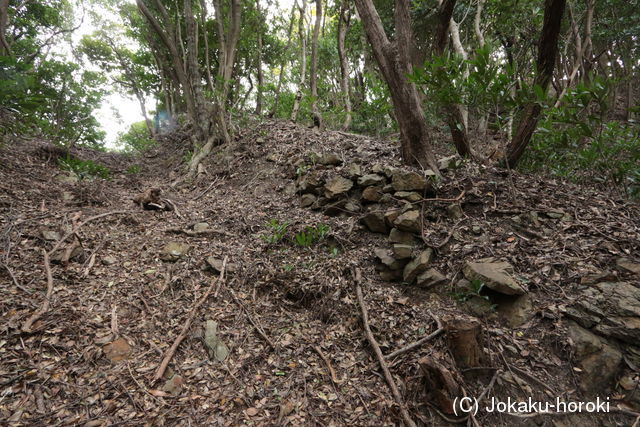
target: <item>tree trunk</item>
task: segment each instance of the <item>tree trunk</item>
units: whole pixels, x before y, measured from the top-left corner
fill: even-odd
[[[291,115],[291,121],[295,122],[296,121],[303,93],[303,89],[305,81],[306,71],[306,37],[304,29],[304,25],[306,10],[306,0],[301,0],[301,5],[299,8],[300,14],[298,30],[301,46],[301,65],[300,78]]]
[[[320,128],[322,124],[322,120],[317,105],[317,100],[318,96],[317,89],[317,73],[318,51],[318,40],[322,17],[322,0],[316,0],[316,14],[312,40],[310,79],[310,85],[312,101],[311,108],[312,112],[313,126],[316,128]]]
[[[264,79],[262,67],[262,52],[263,46],[262,33],[264,29],[264,20],[260,6],[260,1],[256,0],[256,9],[259,19],[259,26],[257,34],[257,86],[256,104],[255,115],[262,115],[263,97],[263,93]]]
[[[534,84],[540,87],[543,93],[547,92],[553,73],[558,46],[558,41],[566,0],[545,0],[544,22],[539,44],[537,64],[537,73]],[[542,108],[538,101],[532,100],[525,108],[520,122],[517,128],[516,133],[507,148],[506,158],[507,166],[514,167],[520,159],[536,127]]]
[[[0,44],[2,48],[2,53],[7,56],[13,56],[13,53],[9,44],[6,38],[6,31],[8,24],[8,10],[9,0],[0,0]]]
[[[382,75],[389,88],[401,135],[401,146],[402,156],[405,163],[419,165],[425,168],[431,168],[437,176],[441,176],[431,146],[431,137],[415,85],[409,82],[406,76],[410,71],[409,53],[413,39],[411,32],[411,24],[409,14],[409,4],[404,0],[395,0],[395,13],[396,41],[392,44],[387,38],[380,18],[371,0],[355,0],[356,5],[366,33]]]
[[[350,127],[352,120],[352,110],[349,86],[349,66],[345,50],[345,43],[346,35],[350,25],[351,13],[349,0],[342,0],[340,11],[338,18],[337,37],[337,46],[340,65],[341,76],[340,81],[340,87],[344,103],[346,113],[342,128],[346,131]]]

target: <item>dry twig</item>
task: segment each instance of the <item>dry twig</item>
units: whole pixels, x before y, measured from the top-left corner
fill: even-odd
[[[318,354],[325,363],[329,371],[331,378],[332,382],[335,384],[340,384],[344,382],[346,380],[339,380],[330,362],[330,361],[322,351],[320,347],[318,346],[313,346],[313,348]]]
[[[156,371],[152,380],[153,383],[160,379],[164,374],[165,371],[175,352],[180,344],[185,338],[190,327],[198,312],[199,307],[204,303],[214,288],[216,283],[220,283],[224,280],[224,276],[228,257],[224,257],[223,264],[218,278],[212,282],[203,295],[193,307],[180,333],[173,343],[171,347],[167,350],[163,359]]]
[[[368,312],[364,300],[363,294],[360,283],[362,279],[360,270],[355,267],[355,280],[357,297],[361,310],[363,324],[366,336],[375,353],[386,380],[392,392],[394,398],[400,409],[405,424],[412,427],[416,427],[416,423],[412,419],[406,408],[401,395],[384,359],[382,352],[370,328],[368,318]]]
[[[49,310],[50,305],[50,301],[53,291],[53,281],[50,263],[49,260],[49,254],[43,249],[45,272],[46,270],[47,284],[47,292],[43,303],[40,309],[36,312],[29,318],[25,321],[21,328],[23,332],[31,332],[31,328],[36,321],[45,313]]]

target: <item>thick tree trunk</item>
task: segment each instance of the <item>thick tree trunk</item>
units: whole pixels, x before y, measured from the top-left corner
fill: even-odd
[[[301,64],[300,77],[291,115],[291,121],[296,121],[299,110],[302,97],[306,73],[306,37],[304,29],[304,25],[306,10],[306,0],[301,0],[301,6],[299,7],[300,15],[298,29],[301,47]]]
[[[6,32],[8,24],[8,10],[9,0],[0,0],[0,44],[2,48],[2,54],[8,56],[13,56],[13,53],[9,44],[6,38]]]
[[[537,64],[537,74],[534,83],[542,89],[543,93],[547,92],[553,74],[558,48],[558,41],[566,0],[545,0],[544,22],[539,44]],[[518,125],[516,133],[507,148],[506,160],[508,167],[514,167],[520,159],[536,128],[542,106],[533,99],[525,108],[521,120]]]
[[[322,17],[322,0],[316,0],[316,14],[312,40],[311,62],[310,73],[310,87],[312,100],[311,109],[314,128],[320,128],[322,124],[322,120],[317,105],[317,100],[318,96],[317,89],[317,74],[318,52],[318,40]]]
[[[406,76],[410,71],[409,53],[413,38],[411,32],[408,1],[402,0],[395,0],[395,15],[396,37],[395,43],[391,44],[386,35],[381,20],[371,0],[354,0],[364,27],[366,34],[383,77],[389,88],[401,135],[401,149],[404,162],[408,164],[415,164],[432,169],[439,177],[440,174],[435,157],[431,149],[431,137],[415,85],[409,82]]]
[[[344,102],[345,112],[345,119],[342,127],[345,131],[349,129],[352,121],[352,110],[349,85],[349,66],[345,50],[345,43],[346,35],[350,25],[351,13],[349,0],[342,0],[340,11],[338,18],[337,39],[337,46],[340,65],[341,76],[340,81],[340,88]]]

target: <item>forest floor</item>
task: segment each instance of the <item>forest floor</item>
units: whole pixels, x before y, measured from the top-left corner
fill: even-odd
[[[611,193],[556,180],[466,164],[447,172],[431,200],[422,203],[423,243],[436,251],[431,265],[446,277],[446,283],[429,289],[384,281],[377,272],[373,249],[389,247],[386,235],[367,232],[359,222],[361,214],[330,216],[300,206],[300,198],[291,187],[300,171],[300,160],[310,153],[338,153],[343,166],[326,166],[326,173],[341,173],[354,161],[369,171],[377,164],[400,166],[396,147],[389,142],[337,132],[318,132],[286,122],[263,121],[245,127],[235,142],[205,161],[206,173],[193,183],[170,187],[181,172],[186,135],[174,134],[142,158],[76,149],[74,156],[99,162],[111,170],[110,180],[69,179],[56,165],[61,151],[40,141],[23,141],[0,148],[0,425],[399,425],[402,421],[401,412],[364,332],[353,271],[361,271],[363,292],[371,329],[385,355],[436,331],[442,319],[473,315],[482,324],[484,339],[483,366],[465,371],[455,367],[445,333],[386,361],[410,416],[419,425],[447,425],[452,422],[474,425],[631,425],[636,420],[623,378],[637,379],[637,368],[628,356],[616,366],[614,380],[588,385],[600,395],[611,397],[612,412],[603,414],[559,414],[528,417],[481,411],[472,418],[440,413],[435,403],[432,385],[427,387],[419,360],[434,360],[446,368],[464,395],[514,399],[590,401],[567,329],[566,312],[580,297],[580,288],[603,279],[640,286],[638,274],[618,266],[621,257],[633,266],[640,262],[640,206]],[[468,303],[488,296],[455,293],[465,262],[488,257],[508,261],[527,288],[531,315],[519,327],[510,326],[493,307],[480,311]],[[265,224],[289,222],[288,235],[322,224],[329,232],[321,242],[304,248],[290,241],[270,242],[275,230]],[[131,201],[136,195],[155,186],[178,208],[171,211],[145,210]],[[201,334],[206,320],[216,321],[219,361],[209,355]],[[191,315],[194,319],[160,379],[153,380],[159,366]],[[44,296],[48,288],[45,251],[51,254],[50,299]],[[447,207],[459,202],[463,214],[452,217]],[[169,242],[177,243],[177,252],[162,254]],[[227,258],[224,276],[214,270]]]

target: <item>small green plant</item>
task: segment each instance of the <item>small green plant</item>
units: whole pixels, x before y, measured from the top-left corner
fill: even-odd
[[[269,229],[268,230],[267,234],[262,234],[261,239],[270,244],[276,244],[282,241],[287,231],[288,226],[290,225],[289,220],[282,223],[275,219],[271,219],[265,226]]]
[[[453,296],[458,302],[463,303],[475,297],[479,297],[488,301],[491,301],[487,295],[481,295],[481,291],[484,289],[485,285],[482,281],[476,279],[476,280],[471,281],[470,286],[467,288],[461,289],[453,292]]]
[[[140,172],[141,170],[141,166],[139,165],[133,165],[128,168],[127,167],[126,173],[129,174],[136,174]]]
[[[329,256],[334,258],[338,256],[340,252],[338,248],[336,247],[331,247],[329,250]]]
[[[91,160],[84,161],[76,158],[67,157],[65,158],[59,158],[58,163],[60,168],[74,173],[79,179],[96,178],[108,179],[110,174],[109,169],[102,165],[96,163]]]
[[[295,269],[295,266],[291,264],[284,264],[282,268],[284,272],[289,272]]]
[[[326,237],[330,230],[329,226],[325,224],[320,224],[314,227],[306,227],[304,231],[298,232],[294,237],[293,242],[297,245],[301,247],[309,247],[321,241]]]

